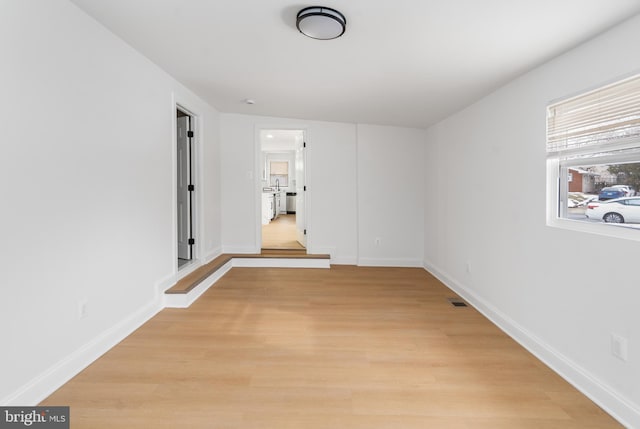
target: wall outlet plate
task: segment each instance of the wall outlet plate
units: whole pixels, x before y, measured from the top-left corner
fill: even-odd
[[[612,333],[611,336],[611,351],[612,355],[626,362],[628,359],[628,340],[620,335]]]

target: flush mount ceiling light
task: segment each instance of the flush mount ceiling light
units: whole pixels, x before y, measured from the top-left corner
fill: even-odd
[[[322,40],[328,40],[337,38],[344,34],[346,27],[346,19],[343,14],[336,10],[326,7],[314,6],[302,9],[298,12],[297,17],[296,26],[301,33],[311,38]]]

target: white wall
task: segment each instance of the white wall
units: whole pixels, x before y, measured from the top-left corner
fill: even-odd
[[[309,121],[231,114],[221,114],[221,121],[222,181],[222,227],[225,252],[256,252],[256,234],[256,176],[259,180],[255,158],[257,149],[256,136],[259,129],[302,129],[306,131],[307,151],[306,177],[308,205],[307,219],[308,231],[308,250],[313,253],[330,253],[335,263],[355,263],[357,258],[356,173],[356,126],[351,124]]]
[[[0,356],[0,404],[34,404],[161,307],[159,289],[175,279],[176,253],[175,245],[174,146],[175,100],[198,115],[201,146],[197,150],[207,168],[199,170],[202,199],[198,215],[202,232],[201,254],[213,254],[221,247],[220,214],[218,116],[216,112],[69,2],[60,0],[3,2],[0,17],[0,50],[4,58],[0,73],[3,100],[0,106],[3,154],[0,160],[2,207],[0,214],[0,258],[2,277],[0,320],[3,347]],[[87,318],[78,319],[78,302],[86,300]]]
[[[640,242],[610,238],[546,226],[545,107],[549,101],[588,89],[640,69],[640,56],[635,54],[640,36],[640,16],[635,18],[519,78],[480,101],[434,126],[428,132],[428,144],[425,155],[425,198],[439,203],[425,212],[425,266],[462,294],[514,336],[628,426],[640,428],[640,313],[637,308],[640,290],[635,274]],[[617,333],[629,339],[629,359],[626,363],[611,355],[611,333]]]
[[[343,264],[421,266],[423,257],[423,173],[421,165],[424,151],[425,131],[405,128],[260,117],[247,115],[221,114],[222,173],[223,240],[225,252],[256,252],[256,235],[260,232],[256,228],[256,181],[262,166],[256,166],[256,136],[260,129],[306,129],[307,152],[308,250],[312,253],[328,253],[332,255],[332,263]],[[381,237],[381,246],[375,246],[374,237]],[[380,173],[383,168],[387,169],[385,174]]]
[[[422,266],[424,237],[423,229],[424,167],[424,150],[426,134],[425,130],[359,124],[357,149],[358,163],[358,197],[359,265],[404,266]]]

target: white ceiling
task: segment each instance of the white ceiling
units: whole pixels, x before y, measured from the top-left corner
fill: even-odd
[[[71,0],[77,5],[222,112],[334,121],[394,125],[424,128],[469,104],[518,75],[588,39],[640,11],[640,0],[396,0],[385,2],[378,0],[329,0],[319,4],[340,10],[347,17],[347,30],[343,37],[327,42],[304,37],[294,28],[297,10],[312,4],[275,0]],[[247,98],[256,99],[253,106],[242,102]]]

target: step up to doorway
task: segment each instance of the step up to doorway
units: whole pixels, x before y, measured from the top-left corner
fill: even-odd
[[[330,268],[330,254],[307,254],[298,250],[278,249],[265,249],[259,254],[222,254],[210,262],[198,268],[180,280],[166,291],[164,297],[166,307],[181,308],[186,308],[233,267],[266,267],[289,268]]]

